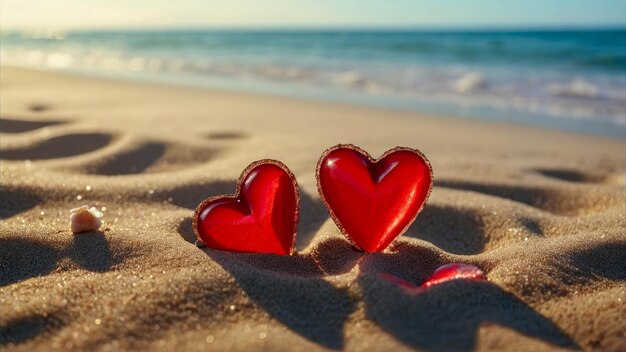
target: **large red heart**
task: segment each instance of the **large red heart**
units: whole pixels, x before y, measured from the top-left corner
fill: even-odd
[[[193,221],[193,226],[197,237],[209,247],[214,249],[237,252],[272,253],[286,255],[293,251],[297,229],[299,196],[297,183],[294,176],[284,164],[274,160],[260,160],[249,165],[243,172],[238,182],[236,194],[211,197],[202,202],[196,209]]]
[[[414,220],[425,204],[432,187],[432,169],[426,157],[419,151],[414,149],[398,147],[388,151],[376,161],[367,152],[353,145],[338,145],[325,151],[317,165],[318,190],[329,211],[330,215],[344,235],[358,248],[367,252],[382,252],[392,241],[403,233]]]

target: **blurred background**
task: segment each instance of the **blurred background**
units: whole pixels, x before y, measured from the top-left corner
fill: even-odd
[[[225,2],[183,0],[171,1],[3,0],[0,4],[0,62],[4,64],[64,71],[80,74],[290,96],[302,98],[515,122],[623,138],[626,128],[626,0],[580,1],[555,0],[535,1],[473,1],[399,0],[393,1],[233,0]]]

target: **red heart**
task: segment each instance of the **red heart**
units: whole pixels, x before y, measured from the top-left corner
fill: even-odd
[[[260,160],[249,165],[243,172],[239,179],[236,194],[211,197],[202,202],[196,209],[193,221],[193,226],[197,237],[209,247],[214,249],[237,252],[273,253],[286,255],[291,253],[294,247],[297,228],[299,196],[297,183],[294,176],[284,164],[274,160]]]
[[[325,151],[319,160],[317,168],[318,190],[329,211],[331,216],[344,235],[358,248],[367,252],[382,252],[392,241],[403,233],[414,220],[425,204],[432,187],[432,169],[426,157],[419,150],[398,147],[388,151],[376,161],[367,152],[353,145],[338,145]]]

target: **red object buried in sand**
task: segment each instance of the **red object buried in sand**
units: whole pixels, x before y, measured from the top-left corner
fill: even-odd
[[[449,281],[458,279],[473,280],[481,280],[485,279],[484,273],[476,266],[468,264],[456,263],[452,263],[440,267],[420,286],[426,288]]]
[[[318,162],[317,169],[318,190],[328,209],[331,216],[344,235],[358,248],[367,252],[382,252],[392,241],[403,233],[414,220],[426,202],[432,187],[433,178],[431,166],[425,156],[419,150],[398,147],[388,151],[375,161],[368,153],[353,145],[339,145],[326,150]]]
[[[438,268],[422,285],[418,286],[410,282],[389,273],[381,273],[380,277],[384,280],[393,284],[401,288],[410,294],[418,294],[423,292],[427,289],[440,284],[454,280],[485,280],[486,278],[481,269],[471,264],[455,263],[451,263]]]
[[[193,226],[197,237],[207,246],[214,249],[236,252],[271,253],[287,255],[293,251],[298,220],[299,193],[295,177],[284,164],[274,160],[260,160],[249,165],[242,174],[238,182],[236,194],[211,197],[201,203],[196,209],[193,221]]]

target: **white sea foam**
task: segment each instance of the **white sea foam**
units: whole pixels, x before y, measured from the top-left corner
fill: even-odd
[[[475,91],[487,87],[487,81],[480,73],[476,72],[469,72],[464,75],[457,80],[454,85],[457,92],[461,93],[465,93]]]
[[[597,97],[599,93],[599,89],[594,85],[580,78],[577,78],[572,81],[568,83],[564,84],[553,84],[548,87],[549,91],[555,96],[565,97],[580,98],[592,98]]]
[[[339,74],[334,78],[334,82],[338,84],[350,86],[362,86],[366,83],[366,79],[358,72],[354,71],[347,71]]]

